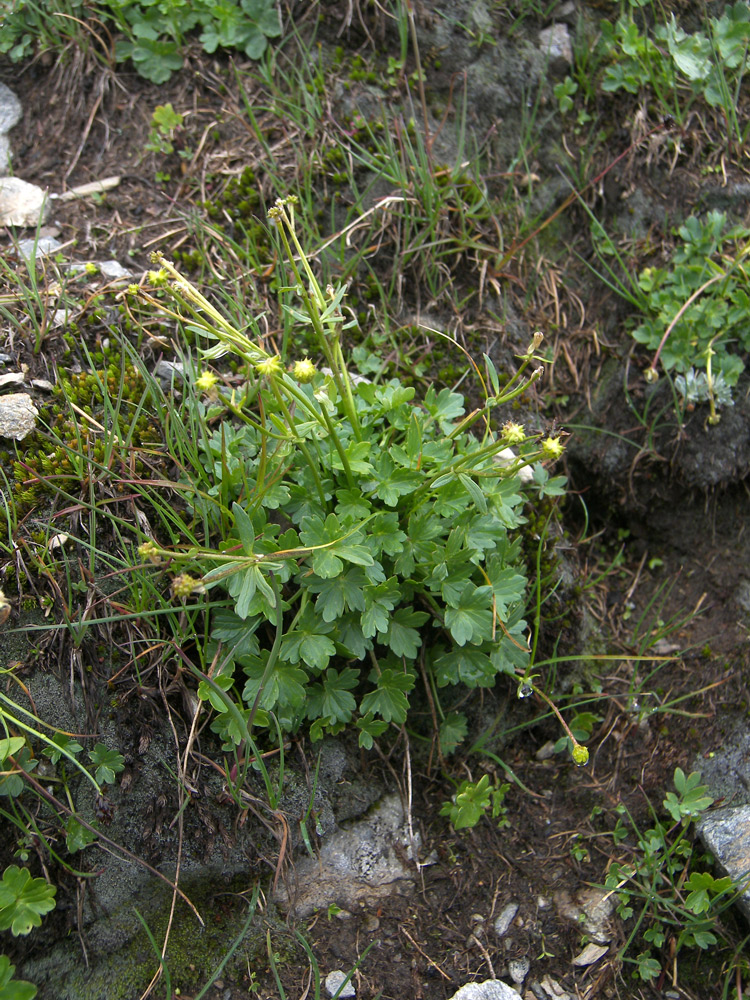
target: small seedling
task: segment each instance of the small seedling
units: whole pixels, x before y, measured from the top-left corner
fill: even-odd
[[[174,111],[172,104],[158,105],[153,112],[148,140],[144,147],[146,151],[167,155],[171,155],[174,151],[174,141],[176,133],[183,126],[184,116]]]

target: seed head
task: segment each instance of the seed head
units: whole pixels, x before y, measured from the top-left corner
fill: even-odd
[[[549,437],[544,440],[541,445],[542,451],[542,456],[544,459],[555,460],[561,457],[564,450],[564,446],[559,436],[557,437]]]
[[[148,541],[141,544],[138,549],[139,556],[142,560],[146,560],[157,565],[161,563],[162,559],[158,546],[152,541]]]
[[[256,363],[256,370],[261,376],[265,376],[273,378],[283,373],[283,369],[280,357],[278,355],[270,357],[267,357]]]
[[[148,279],[150,284],[155,287],[162,287],[168,285],[169,276],[166,270],[161,268],[157,271],[153,270],[148,272]]]
[[[526,434],[523,425],[509,421],[502,427],[502,439],[510,445],[514,445],[522,443],[526,439]]]
[[[576,744],[572,750],[572,756],[574,763],[578,766],[582,766],[588,763],[589,757],[589,751],[584,745]]]
[[[201,593],[205,592],[205,588],[202,582],[186,573],[183,573],[173,578],[171,588],[174,597],[184,601],[193,593]]]
[[[315,376],[316,370],[315,366],[310,359],[305,358],[296,362],[293,369],[293,374],[296,380],[302,384],[306,384],[311,382]]]

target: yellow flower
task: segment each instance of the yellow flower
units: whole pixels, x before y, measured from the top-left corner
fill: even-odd
[[[218,377],[212,372],[204,370],[196,380],[195,383],[196,388],[203,392],[209,392],[215,386],[218,381]]]
[[[293,376],[302,384],[310,383],[314,378],[316,371],[315,365],[307,357],[294,363]]]
[[[549,437],[544,440],[541,445],[543,458],[553,460],[557,459],[563,454],[564,446],[559,436],[557,437]]]

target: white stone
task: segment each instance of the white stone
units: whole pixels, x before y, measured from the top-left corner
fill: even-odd
[[[133,272],[124,267],[116,260],[108,260],[100,263],[99,267],[103,276],[111,280],[120,279],[128,279],[133,277]]]
[[[603,945],[609,943],[612,937],[611,917],[614,905],[611,891],[596,887],[589,887],[578,890],[574,897],[564,889],[555,894],[555,904],[559,914],[563,917],[573,922],[595,943]]]
[[[326,989],[330,997],[351,998],[356,996],[356,992],[351,981],[342,986],[345,983],[346,977],[345,973],[339,970],[334,970],[326,977],[325,984]]]
[[[589,943],[583,949],[572,961],[572,964],[579,967],[585,967],[593,964],[605,955],[609,950],[608,946],[600,945]]]
[[[0,375],[0,389],[10,385],[22,385],[25,380],[25,376],[23,372],[13,372]]]
[[[500,451],[493,457],[496,464],[504,468],[511,467],[519,460],[517,455],[512,448],[508,447]],[[530,483],[533,479],[533,473],[530,467],[526,465],[516,471],[522,484]]]
[[[519,959],[513,959],[508,962],[508,971],[511,978],[516,985],[521,985],[528,974],[530,967],[530,961],[528,957],[523,957]]]
[[[25,393],[11,393],[0,397],[0,436],[20,441],[34,430],[38,413],[29,394]]]
[[[469,983],[460,988],[449,1000],[519,1000],[519,995],[513,988],[499,980],[493,979],[478,983]]]
[[[45,221],[48,211],[48,204],[45,191],[38,186],[27,182],[17,177],[1,177],[0,182],[0,225],[11,225],[27,227],[34,227]]]

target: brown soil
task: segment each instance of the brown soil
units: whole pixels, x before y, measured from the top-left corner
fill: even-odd
[[[623,656],[598,668],[603,693],[591,739],[592,760],[587,768],[575,769],[564,754],[538,761],[537,750],[561,734],[543,702],[531,699],[521,702],[498,691],[473,699],[474,739],[502,719],[486,744],[528,789],[510,788],[505,828],[487,819],[470,832],[454,833],[438,811],[452,787],[423,753],[412,749],[413,819],[423,838],[423,857],[435,861],[417,872],[414,891],[344,921],[321,914],[303,927],[322,971],[351,968],[371,941],[377,941],[354,978],[359,998],[446,1000],[465,982],[507,975],[508,960],[527,956],[531,961],[530,981],[548,976],[575,998],[661,996],[672,981],[668,945],[656,990],[636,982],[610,958],[584,969],[570,964],[582,946],[580,927],[560,916],[554,900],[603,879],[610,860],[628,856],[604,833],[613,828],[619,802],[648,822],[648,800],[658,809],[676,766],[692,771],[697,753],[721,744],[725,715],[733,705],[746,707],[746,630],[734,597],[749,562],[745,485],[720,484],[706,493],[673,476],[674,427],[649,450],[635,428],[630,467],[615,481],[588,459],[571,464],[573,493],[563,514],[570,537],[567,553],[578,575],[576,630],[585,617],[593,646]],[[12,132],[15,173],[54,192],[113,175],[122,180],[104,199],[57,203],[44,230],[63,242],[66,256],[84,261],[115,258],[138,274],[148,268],[148,251],[157,248],[169,256],[192,245],[189,217],[234,176],[263,157],[249,135],[230,69],[224,60],[205,57],[196,48],[183,72],[158,89],[128,71],[79,62],[74,52],[64,65],[0,66],[0,77],[22,96],[25,118]],[[630,350],[615,334],[594,352],[586,335],[614,305],[601,287],[587,299],[585,320],[567,343],[557,339],[556,393],[571,398],[559,417],[572,423],[591,423],[590,402],[603,358]],[[154,106],[168,103],[187,113],[182,145],[197,152],[189,158],[144,153]],[[679,986],[669,995],[704,1000],[721,995],[722,968],[701,953],[681,953]],[[18,339],[13,345],[14,369],[26,363],[34,376],[47,377],[62,347],[51,334],[38,355]],[[554,319],[555,300],[569,308],[560,268],[552,295],[537,294],[529,321],[543,328]],[[656,649],[665,662],[645,666],[633,659],[655,619],[673,623]],[[280,972],[289,998],[307,996],[308,963],[300,952],[298,964],[285,960]],[[491,925],[509,901],[520,903],[516,922],[504,941],[496,939]],[[501,768],[476,756],[452,766],[456,778]],[[628,695],[638,685],[656,712],[639,722]],[[702,182],[693,162],[668,190],[696,191]],[[396,746],[388,778],[406,792],[403,746]],[[257,969],[260,997],[277,995],[269,968]],[[609,429],[630,434],[627,415],[616,408]],[[232,997],[247,996],[248,981],[226,982]],[[741,932],[730,913],[723,930],[733,943]],[[626,167],[635,175],[647,151],[638,150]],[[615,920],[612,954],[623,940],[624,926]],[[557,671],[561,690],[566,690],[565,671],[584,676],[564,664]],[[294,135],[279,138],[288,143],[291,173]],[[585,535],[580,497],[590,517]],[[678,715],[668,708],[686,694]],[[556,636],[550,633],[544,639],[552,653]],[[172,179],[157,183],[157,170]]]

